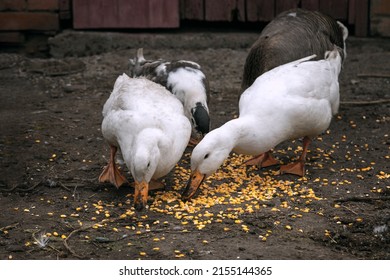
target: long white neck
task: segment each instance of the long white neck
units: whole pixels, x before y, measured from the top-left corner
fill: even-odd
[[[224,124],[224,125],[217,129],[219,134],[223,137],[224,145],[232,151],[243,154],[256,155],[267,151],[271,149],[281,141],[278,136],[279,133],[268,126],[267,121],[263,122],[259,122],[248,116],[234,119]]]
[[[268,151],[280,142],[280,135],[277,131],[267,130],[267,123],[260,122],[251,116],[249,115],[229,121],[220,127],[209,132],[194,149],[191,158],[191,170],[197,170],[203,174],[209,175],[219,168],[232,151],[242,154],[257,155]]]

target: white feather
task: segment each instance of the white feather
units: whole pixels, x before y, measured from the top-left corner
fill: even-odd
[[[245,154],[256,155],[266,152],[285,140],[308,136],[316,136],[328,128],[332,117],[337,111],[339,104],[339,90],[338,77],[341,66],[341,57],[335,49],[327,60],[309,61],[312,56],[301,59],[275,68],[261,75],[241,96],[239,103],[240,114],[239,118],[231,120],[219,128],[208,133],[200,143],[194,149],[191,158],[191,170],[198,169],[201,173],[209,175],[217,169],[229,155],[232,150]]]
[[[180,159],[188,143],[191,131],[191,126],[188,120],[184,115],[182,104],[165,88],[144,78],[130,78],[124,74],[117,78],[113,91],[103,108],[102,132],[105,139],[112,145],[119,147],[125,162],[128,168],[136,180],[149,182],[152,178],[156,179],[166,175]]]

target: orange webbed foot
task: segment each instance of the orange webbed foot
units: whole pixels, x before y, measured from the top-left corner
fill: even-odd
[[[296,161],[296,162],[281,166],[280,169],[280,173],[283,174],[287,173],[292,174],[303,177],[305,174],[305,163],[302,161],[300,160]]]
[[[256,165],[261,168],[263,167],[267,167],[277,165],[280,163],[275,159],[272,156],[269,152],[266,152],[244,162],[243,164],[248,165]]]
[[[305,166],[306,158],[308,147],[311,141],[309,137],[305,136],[303,139],[303,150],[301,155],[299,159],[295,162],[285,165],[281,166],[280,171],[281,174],[287,173],[297,175],[303,177],[305,174]]]
[[[116,186],[118,188],[125,183],[127,183],[127,182],[126,178],[122,175],[120,171],[116,166],[116,165],[110,162],[104,169],[100,176],[99,177],[99,182],[109,182]]]
[[[116,186],[118,188],[122,185],[127,182],[126,178],[123,176],[118,168],[115,163],[115,156],[117,151],[117,147],[110,145],[110,159],[108,164],[104,169],[100,175],[99,178],[99,182],[109,182]]]

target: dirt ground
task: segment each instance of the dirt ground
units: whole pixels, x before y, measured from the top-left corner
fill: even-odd
[[[313,141],[308,155],[307,174],[304,178],[278,174],[276,167],[260,170],[254,167],[239,166],[247,157],[233,154],[216,174],[209,178],[196,199],[183,204],[179,194],[188,179],[191,148],[187,149],[177,167],[165,179],[166,191],[150,192],[149,199],[150,208],[139,213],[132,208],[133,190],[129,185],[118,189],[110,185],[98,183],[98,177],[109,156],[109,151],[100,131],[102,106],[108,97],[117,76],[127,70],[127,60],[137,52],[134,48],[75,58],[54,59],[30,58],[20,54],[0,53],[0,121],[0,259],[282,259],[390,259],[390,144],[389,131],[390,125],[390,39],[362,39],[348,38],[348,55],[340,79],[342,104],[328,131]],[[237,101],[247,48],[213,48],[204,49],[144,49],[145,58],[188,59],[201,64],[209,78],[212,92],[210,106],[213,129],[237,115]],[[286,163],[300,155],[301,141],[285,142],[274,149],[274,156]]]

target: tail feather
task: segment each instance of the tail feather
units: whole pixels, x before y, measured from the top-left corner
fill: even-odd
[[[139,48],[137,51],[137,53],[136,62],[139,63],[144,62],[145,60],[143,53],[143,48]]]
[[[341,29],[342,31],[343,37],[344,43],[345,41],[348,37],[349,33],[347,27],[343,24],[341,22],[337,21],[337,23]]]
[[[134,78],[142,76],[152,80],[156,77],[155,69],[164,62],[162,59],[154,60],[146,60],[144,57],[143,52],[143,48],[139,48],[137,51],[136,57],[132,59],[129,59],[129,72],[130,76]]]
[[[309,61],[314,58],[318,56],[315,54],[308,56],[294,61],[284,64],[285,66],[287,65],[291,65],[295,66],[299,65],[299,64],[304,62]]]
[[[348,37],[349,33],[347,27],[340,22],[338,20],[337,23],[339,26],[342,32],[343,36],[343,50],[342,50],[344,55],[343,60],[345,60],[347,56],[346,47],[346,42],[345,42]]]
[[[341,61],[340,48],[335,45],[334,44],[334,49],[331,51],[326,51],[325,54],[325,59],[331,62],[334,67],[338,76],[340,72],[342,64]]]
[[[141,71],[142,67],[141,63],[143,63],[146,61],[143,54],[143,48],[139,48],[137,51],[136,57],[133,59],[129,59],[129,70],[130,76],[134,78],[135,77],[139,76]]]

